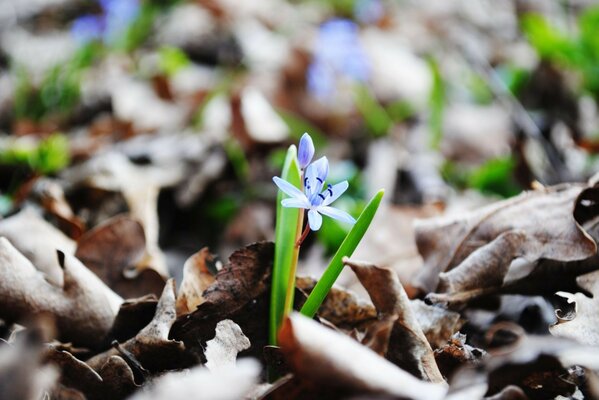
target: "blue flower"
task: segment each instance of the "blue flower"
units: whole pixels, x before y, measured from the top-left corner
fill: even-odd
[[[273,178],[274,183],[286,194],[291,197],[281,200],[284,207],[308,209],[308,221],[310,229],[314,231],[319,230],[322,224],[322,218],[321,214],[340,221],[353,224],[357,221],[346,212],[330,206],[330,204],[342,195],[348,189],[348,182],[344,181],[334,185],[327,184],[325,191],[323,189],[328,173],[328,161],[325,156],[309,165],[305,171],[304,184],[304,193],[299,189],[290,183],[278,177]]]
[[[113,42],[121,36],[129,25],[137,16],[139,12],[140,6],[139,0],[98,0],[101,6],[103,13],[100,15],[85,15],[78,18],[74,21],[71,27],[71,34],[80,42],[85,43],[90,41],[103,39],[107,43]]]
[[[322,24],[317,38],[313,62],[308,66],[307,77],[308,90],[319,99],[325,100],[334,95],[337,78],[342,77],[363,82],[368,80],[370,75],[370,67],[365,54],[359,43],[358,26],[352,21],[344,19],[333,19]]]
[[[308,133],[304,133],[301,138],[299,143],[298,156],[299,165],[302,170],[306,168],[311,161],[314,155],[315,150],[313,142],[309,134]]]

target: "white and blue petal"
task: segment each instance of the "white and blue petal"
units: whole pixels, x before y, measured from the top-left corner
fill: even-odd
[[[311,230],[315,231],[319,230],[322,224],[322,217],[316,210],[312,209],[308,211],[308,222]]]
[[[322,214],[345,223],[353,224],[357,221],[353,217],[344,211],[333,207],[327,206],[321,206],[316,208],[316,212],[317,211]]]
[[[349,185],[347,181],[343,181],[330,187],[324,192],[326,196],[322,203],[325,207],[329,205],[343,194],[347,190]]]
[[[326,180],[328,173],[328,160],[326,157],[322,157],[313,163],[308,166],[305,173],[305,192],[308,198],[312,200],[314,198],[321,192],[325,180]]]
[[[299,165],[301,169],[305,169],[311,161],[314,155],[315,151],[314,145],[312,139],[308,133],[304,133],[301,138],[299,144],[298,155],[298,159]]]
[[[310,203],[304,195],[303,198],[289,198],[283,199],[281,203],[283,207],[294,208],[300,208],[309,209],[310,207]]]
[[[290,183],[278,177],[273,177],[274,182],[284,193],[293,198],[301,199],[306,197],[303,192]]]

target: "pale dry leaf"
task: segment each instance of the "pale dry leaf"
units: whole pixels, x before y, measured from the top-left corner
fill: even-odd
[[[569,338],[580,342],[589,345],[599,346],[599,271],[595,271],[578,277],[577,281],[581,288],[589,293],[594,297],[590,297],[580,292],[572,294],[561,294],[567,297],[567,301],[574,306],[573,313],[566,318],[557,311],[558,322],[549,328],[550,332],[555,336]]]
[[[279,343],[293,372],[298,376],[323,387],[343,388],[358,393],[381,393],[418,400],[428,400],[443,399],[447,390],[445,385],[421,381],[364,346],[347,336],[333,331],[302,315],[293,312],[284,322],[279,334]]]
[[[4,277],[0,281],[0,317],[8,321],[21,321],[33,314],[48,313],[55,317],[60,338],[83,346],[94,347],[100,345],[110,330],[121,303],[122,299],[108,288],[90,271],[72,256],[59,252],[58,260],[63,270],[63,287],[50,284],[41,273],[5,238],[0,238],[0,276]]]
[[[372,264],[350,260],[346,257],[343,262],[352,269],[366,289],[381,318],[393,318],[393,327],[390,333],[386,356],[389,360],[418,377],[436,383],[445,383],[435,361],[432,349],[418,322],[416,316],[411,307],[410,301],[395,272],[386,268],[382,268]]]
[[[260,365],[255,359],[242,359],[234,366],[226,366],[213,372],[204,367],[199,366],[183,372],[170,373],[154,381],[152,385],[132,396],[129,400],[185,400],[189,399],[204,400],[237,400],[245,398],[257,382],[260,372]]]
[[[62,286],[62,272],[56,257],[56,249],[68,254],[73,254],[75,250],[75,242],[62,233],[62,232],[43,219],[41,215],[32,208],[25,208],[25,209],[10,217],[0,221],[0,236],[6,237],[18,251],[30,260],[37,269],[45,274],[48,280],[57,285]]]
[[[195,310],[204,300],[202,294],[215,280],[214,274],[210,270],[207,265],[208,262],[213,262],[214,258],[210,253],[208,248],[206,247],[189,257],[186,261],[183,267],[183,279],[180,286],[177,297],[177,315],[186,314]]]
[[[521,260],[538,266],[532,272],[542,274],[543,264],[538,262],[545,259],[567,262],[587,259],[597,253],[597,244],[580,225],[596,215],[596,207],[587,207],[586,200],[597,196],[599,189],[582,184],[565,184],[524,193],[514,198],[502,201],[455,218],[439,218],[420,222],[416,229],[417,246],[424,260],[424,266],[415,283],[426,293],[436,291],[442,293],[429,296],[432,301],[463,302],[477,296],[499,290],[505,282],[507,275],[518,275],[517,282],[527,281],[529,270],[516,274],[509,269],[521,267],[523,263],[513,262]],[[543,292],[552,289],[539,281],[536,287],[528,287],[529,291]]]
[[[206,361],[205,365],[209,370],[214,371],[225,367],[234,366],[238,353],[249,348],[251,344],[249,340],[243,333],[240,327],[232,321],[227,319],[219,322],[216,327],[216,336],[207,342],[205,354]]]

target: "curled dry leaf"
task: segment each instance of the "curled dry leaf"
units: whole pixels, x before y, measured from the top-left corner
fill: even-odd
[[[534,272],[535,280],[528,279],[527,293],[546,293],[559,290],[538,278],[543,272],[545,259],[566,262],[588,259],[597,253],[597,244],[580,225],[597,215],[597,208],[587,203],[599,195],[599,187],[591,187],[581,184],[565,184],[524,193],[514,198],[502,201],[456,218],[439,218],[421,222],[416,228],[416,243],[424,261],[422,272],[417,276],[416,284],[427,293],[437,291],[443,294],[429,295],[431,301],[464,302],[474,297],[499,291],[502,287],[524,281]],[[556,285],[566,285],[567,281],[553,280]],[[518,259],[523,262],[513,262]]]
[[[444,385],[421,381],[378,355],[349,337],[326,328],[314,321],[294,312],[285,320],[279,334],[279,342],[289,364],[296,375],[324,388],[338,388],[352,394],[369,393],[379,393],[414,399],[442,399],[447,391]]]
[[[63,271],[63,286],[56,286],[45,280],[43,275],[5,238],[0,238],[0,274],[3,278],[0,282],[0,317],[8,321],[21,321],[31,314],[48,313],[55,317],[60,339],[88,347],[95,347],[101,344],[111,328],[122,300],[75,258],[58,251],[58,259]]]
[[[178,292],[177,301],[177,315],[190,313],[195,310],[204,300],[202,294],[215,280],[214,274],[209,269],[207,263],[214,261],[214,257],[210,253],[208,248],[204,248],[194,254],[186,260],[183,269],[183,279]]]
[[[262,349],[267,343],[269,294],[268,290],[274,252],[274,246],[269,241],[250,245],[235,252],[230,256],[229,261],[216,275],[215,282],[206,289],[202,295],[204,302],[198,306],[196,310],[189,314],[181,315],[173,326],[171,337],[175,339],[184,341],[187,348],[193,349],[196,354],[203,355],[206,342],[215,336],[215,328],[218,322],[224,319],[230,319],[240,326],[245,335],[250,339],[251,346],[247,353],[258,358],[262,356]]]
[[[205,365],[209,370],[213,371],[225,367],[234,366],[238,353],[250,347],[250,341],[243,333],[240,327],[231,320],[223,320],[218,323],[216,327],[216,336],[211,340],[207,342],[205,356],[207,361]]]
[[[345,258],[343,263],[352,269],[366,289],[382,320],[391,319],[392,328],[389,333],[387,350],[385,356],[391,361],[419,378],[438,383],[445,382],[436,364],[432,349],[418,322],[407,295],[395,272],[389,269],[379,267],[371,264],[350,260]],[[381,332],[377,326],[377,331]]]
[[[146,251],[146,241],[143,226],[131,217],[124,215],[120,215],[110,219],[84,234],[79,240],[77,245],[76,256],[105,283],[120,295],[126,298],[138,297],[148,294],[160,295],[164,286],[165,280],[157,271],[149,268],[137,270],[136,266],[144,259]]]
[[[133,337],[142,329],[150,323],[154,316],[157,307],[158,299],[153,295],[148,295],[143,297],[126,301],[122,304],[116,317],[109,336],[111,340],[116,340],[122,342]]]
[[[442,307],[429,305],[419,299],[411,300],[411,307],[425,336],[433,349],[443,346],[462,326],[464,322],[461,318],[459,313],[448,310]]]
[[[196,361],[194,357],[190,356],[181,342],[169,339],[170,329],[176,318],[175,307],[175,284],[172,279],[167,282],[156,308],[153,320],[135,336],[124,343],[87,360],[87,364],[98,372],[110,357],[121,355],[135,359],[141,366],[151,372],[168,370],[188,367]]]
[[[63,285],[62,276],[63,274],[56,258],[56,249],[68,254],[73,254],[75,247],[75,242],[63,234],[62,232],[46,221],[33,208],[26,208],[19,213],[0,221],[0,236],[4,236],[11,242],[13,246],[33,263],[38,270],[44,273],[49,281],[59,286]]]
[[[457,369],[467,365],[477,365],[485,354],[484,350],[478,349],[466,344],[466,335],[457,332],[445,345],[435,350],[434,354],[438,367],[445,377],[451,377]]]
[[[592,298],[582,293],[568,294],[570,293],[560,293],[573,308],[567,313],[562,310],[557,310],[556,314],[558,321],[556,324],[550,327],[550,332],[555,336],[569,338],[580,342],[589,345],[599,346],[599,271],[595,271],[578,277],[577,281],[581,288],[592,295]]]
[[[258,362],[252,359],[242,359],[237,364],[220,368],[213,372],[204,367],[196,367],[184,372],[169,373],[162,377],[155,380],[149,388],[134,395],[130,400],[163,400],[167,399],[178,400],[193,399],[220,400],[237,400],[245,398],[257,381],[260,373],[260,366]]]

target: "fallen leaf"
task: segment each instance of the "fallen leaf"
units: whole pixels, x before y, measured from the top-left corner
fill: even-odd
[[[420,299],[411,300],[411,307],[422,330],[433,350],[442,346],[463,326],[464,322],[459,313],[454,312],[441,307],[429,305]]]
[[[250,347],[250,341],[243,333],[240,327],[231,320],[223,320],[218,323],[215,330],[216,334],[214,338],[206,343],[206,347],[205,356],[207,361],[205,365],[209,370],[214,371],[224,367],[234,366],[238,353]]]
[[[0,236],[6,237],[16,249],[31,261],[39,271],[43,272],[49,281],[59,286],[63,285],[62,276],[62,272],[56,257],[56,249],[68,254],[73,254],[75,247],[75,242],[42,218],[33,208],[26,208],[17,214],[0,221]]]
[[[434,355],[437,364],[444,377],[451,378],[457,369],[466,366],[475,366],[480,362],[486,353],[484,350],[478,349],[466,344],[466,335],[462,334],[458,332],[444,345],[435,350]]]
[[[88,347],[95,347],[101,344],[107,335],[113,323],[122,299],[108,288],[90,271],[75,258],[59,251],[58,261],[63,271],[63,286],[57,286],[48,282],[23,255],[16,250],[6,238],[0,238],[0,274],[3,278],[0,282],[0,316],[7,321],[21,321],[32,314],[49,313],[55,317],[60,339]]]
[[[281,349],[294,373],[298,376],[324,388],[335,388],[355,394],[364,393],[380,393],[413,399],[426,399],[431,400],[443,398],[446,392],[445,385],[421,381],[378,355],[349,337],[326,328],[316,322],[297,313],[293,313],[284,322],[278,336]]]
[[[136,265],[140,263],[144,258],[146,250],[146,242],[143,226],[138,222],[127,215],[119,215],[108,220],[87,232],[79,239],[75,255],[106,284],[123,297],[130,298],[151,294],[160,295],[164,286],[165,280],[157,271],[149,268],[137,270]]]
[[[418,378],[437,383],[445,382],[436,364],[432,349],[424,334],[412,309],[407,295],[394,271],[371,264],[351,260],[344,258],[343,262],[352,269],[366,289],[378,312],[381,319],[392,318],[392,327],[389,338],[386,358]]]
[[[242,359],[234,366],[226,366],[213,372],[204,367],[195,367],[185,372],[170,373],[160,378],[156,379],[150,387],[134,395],[130,400],[162,400],[166,399],[179,400],[191,399],[222,400],[237,400],[245,398],[257,381],[260,373],[260,364],[252,359]]]
[[[572,339],[584,344],[590,345],[599,346],[599,316],[597,307],[599,296],[599,271],[595,271],[578,277],[577,281],[580,286],[586,293],[590,293],[592,297],[579,292],[574,294],[562,292],[557,294],[563,296],[572,307],[568,313],[560,309],[556,310],[557,323],[549,328],[552,335]]]
[[[208,248],[204,248],[190,257],[186,261],[183,267],[183,278],[178,292],[177,301],[177,315],[186,314],[195,310],[204,301],[202,294],[215,280],[214,274],[210,270],[207,265],[208,262],[213,262],[214,258],[210,253]]]
[[[174,280],[170,279],[166,284],[156,308],[153,320],[139,332],[136,336],[113,348],[97,355],[86,361],[89,366],[98,372],[111,356],[127,356],[133,358],[144,368],[151,372],[185,368],[198,361],[187,352],[182,342],[174,340],[169,340],[169,333],[176,318],[175,305],[175,287]]]
[[[524,193],[514,198],[499,202],[456,218],[441,218],[421,222],[416,228],[416,239],[418,248],[424,260],[424,266],[416,282],[425,292],[440,292],[429,296],[429,300],[435,302],[464,302],[481,295],[496,292],[505,285],[527,280],[529,293],[544,293],[553,289],[540,280],[527,279],[533,269],[536,276],[544,272],[541,260],[546,259],[567,262],[586,259],[595,255],[597,251],[597,244],[581,226],[598,211],[588,205],[585,200],[599,196],[599,187],[591,187],[581,184],[565,184]]]
[[[269,241],[250,245],[235,252],[230,256],[229,261],[216,275],[215,282],[206,289],[202,295],[204,301],[196,310],[189,314],[181,315],[174,324],[171,333],[171,338],[184,341],[187,348],[193,350],[198,356],[203,357],[206,342],[215,336],[215,329],[218,322],[224,319],[230,319],[240,326],[245,335],[250,339],[251,347],[244,353],[261,359],[263,347],[268,344],[268,318],[270,293],[268,289],[274,253],[274,246]]]

